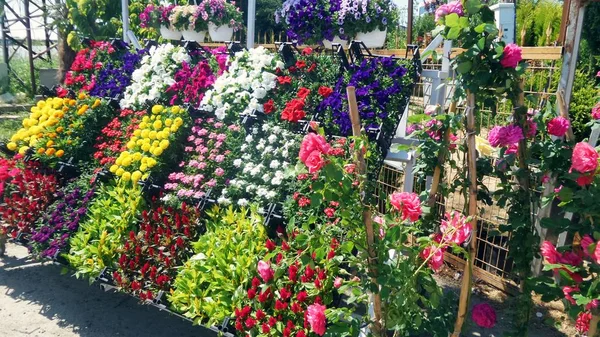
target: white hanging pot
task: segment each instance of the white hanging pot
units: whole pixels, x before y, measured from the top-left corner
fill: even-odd
[[[325,48],[330,49],[331,49],[333,45],[331,44],[335,43],[339,43],[344,48],[346,48],[348,44],[348,41],[346,40],[341,39],[340,37],[336,35],[333,40],[323,40],[323,44]]]
[[[182,32],[174,30],[171,29],[165,25],[161,25],[160,30],[160,32],[163,38],[171,40],[180,40],[182,36]]]
[[[183,32],[182,30],[183,39],[186,40],[191,41],[195,41],[199,43],[203,43],[206,35],[206,31],[197,32],[193,30],[184,30]]]
[[[208,24],[208,28],[211,39],[213,42],[217,42],[230,41],[232,38],[234,30],[233,27],[229,27],[228,25],[216,26],[214,23],[210,22]]]
[[[362,41],[366,46],[368,48],[379,48],[384,46],[386,37],[387,29],[383,30],[378,29],[373,31],[365,33],[361,32],[357,34],[356,40]]]

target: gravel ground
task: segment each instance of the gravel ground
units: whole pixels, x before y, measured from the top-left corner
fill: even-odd
[[[202,337],[215,336],[215,334],[201,327],[193,326],[187,321],[151,306],[142,305],[130,296],[112,291],[104,292],[99,286],[61,274],[62,266],[36,263],[27,259],[27,251],[24,247],[8,244],[6,257],[0,258],[0,337],[20,337],[24,336],[55,337],[88,337],[141,336],[145,337],[174,336],[183,337],[187,336]],[[464,336],[483,337],[499,337],[510,330],[512,313],[515,307],[514,299],[495,289],[484,285],[478,285],[472,299],[473,305],[485,301],[496,309],[498,316],[498,324],[492,329],[481,329],[473,326],[469,317],[466,323],[470,331]],[[571,322],[567,320],[561,303],[557,302],[537,307],[535,311],[543,314],[542,318],[533,317],[528,337],[549,337],[576,336]],[[459,283],[450,276],[454,272],[446,269],[446,273],[439,275],[438,281],[444,290],[459,293]]]

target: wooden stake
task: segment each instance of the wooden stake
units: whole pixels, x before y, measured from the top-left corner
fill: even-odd
[[[378,258],[374,246],[374,241],[375,237],[373,227],[371,210],[363,204],[363,210],[362,214],[367,236],[367,249],[369,257],[368,263],[369,267],[369,273],[371,274],[372,282],[377,285],[377,269],[376,267]],[[361,126],[355,92],[355,87],[351,86],[347,87],[350,117],[352,124],[352,130],[355,137],[361,136]],[[372,293],[370,296],[374,309],[374,315],[371,329],[375,336],[383,336],[382,319],[382,303],[380,293]],[[366,171],[366,164],[363,149],[355,145],[355,151],[357,164],[360,176],[364,178]]]
[[[600,316],[596,315],[592,315],[592,317],[590,321],[590,325],[587,336],[590,337],[597,337],[598,335],[598,324],[600,321]]]
[[[570,118],[568,110],[565,104],[564,98],[562,92],[557,92],[557,103],[559,110],[559,112],[562,117],[566,119],[570,122]],[[573,131],[571,126],[570,123],[567,131],[566,136],[567,141],[574,141],[575,139]]]
[[[477,183],[476,160],[476,152],[475,107],[475,95],[467,91],[467,106],[465,111],[467,122],[467,157],[469,188],[468,209],[471,220],[472,233],[469,251],[469,259],[465,264],[462,280],[458,314],[452,337],[459,337],[468,312],[469,302],[471,292],[472,272],[477,249],[477,215],[478,211],[477,204]]]

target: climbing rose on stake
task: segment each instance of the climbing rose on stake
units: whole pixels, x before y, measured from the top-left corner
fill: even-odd
[[[496,126],[489,131],[488,136],[488,140],[491,146],[496,147],[507,147],[513,145],[517,143],[524,138],[522,129],[518,126],[514,125],[503,126]]]
[[[310,173],[314,173],[319,171],[325,164],[325,160],[323,159],[322,155],[326,155],[330,153],[331,148],[324,137],[320,135],[313,133],[308,133],[304,138],[302,142],[299,154],[300,159],[308,168]]]
[[[414,193],[402,192],[400,193],[393,193],[390,197],[390,202],[395,209],[402,214],[402,220],[408,219],[413,222],[418,220],[422,212],[419,197]]]
[[[458,212],[454,211],[450,214],[446,213],[446,218],[441,221],[440,228],[441,233],[442,231],[443,239],[441,240],[448,242],[453,242],[460,246],[463,243],[467,240],[471,233],[472,229],[470,223],[467,223],[467,218],[462,214]]]
[[[572,161],[571,170],[574,170],[580,173],[586,173],[595,172],[598,167],[598,154],[592,146],[585,142],[581,142],[575,145],[572,156]]]
[[[520,47],[513,43],[506,45],[504,49],[502,58],[500,62],[504,68],[515,68],[522,59],[522,51]]]
[[[556,117],[549,121],[547,126],[548,128],[548,133],[557,137],[563,137],[566,133],[567,132],[570,125],[569,121],[566,118],[562,117]]]
[[[435,271],[439,270],[443,264],[444,257],[442,248],[434,245],[432,245],[425,248],[420,254],[420,256],[423,260],[427,260],[427,263],[432,270]]]

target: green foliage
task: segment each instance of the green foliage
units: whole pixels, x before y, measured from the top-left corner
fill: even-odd
[[[431,33],[435,27],[435,19],[433,14],[425,14],[420,16],[419,16],[414,20],[413,27],[413,40],[416,41],[420,37],[425,37],[426,33]]]
[[[84,38],[90,38],[100,41],[109,39],[117,36],[122,29],[121,14],[121,1],[109,0],[66,0],[66,7],[68,10],[68,22],[59,23],[59,29],[67,35],[68,44],[74,49],[79,49],[82,47],[81,43]]]
[[[600,31],[600,3],[596,2],[590,2],[586,7],[583,25],[582,36],[587,42],[590,48],[593,55],[600,55],[600,34],[597,33]]]
[[[72,267],[76,269],[75,277],[88,277],[91,282],[100,274],[105,267],[114,267],[117,257],[117,252],[122,243],[123,237],[133,229],[143,204],[140,187],[136,186],[127,188],[120,186],[102,186],[99,191],[97,196],[89,207],[86,220],[81,224],[78,232],[70,240],[71,250],[67,258]]]
[[[516,39],[519,45],[524,46],[546,46],[551,45],[557,40],[559,32],[562,15],[562,4],[551,0],[543,0],[539,1],[531,0],[518,1],[517,8],[517,24]]]
[[[246,296],[245,290],[254,276],[259,259],[265,252],[266,231],[262,224],[263,220],[255,210],[247,210],[233,211],[232,206],[228,209],[220,209],[216,207],[208,215],[208,219],[206,224],[208,232],[200,237],[199,241],[194,244],[195,255],[183,266],[174,283],[174,290],[168,298],[175,310],[198,323],[205,323],[209,325],[218,324],[225,318],[230,316]]]
[[[591,130],[587,124],[591,118],[591,108],[595,106],[597,99],[598,92],[593,81],[589,81],[589,75],[580,70],[576,70],[572,96],[569,108],[569,112],[573,131],[577,140],[579,141],[590,136],[589,135]]]

